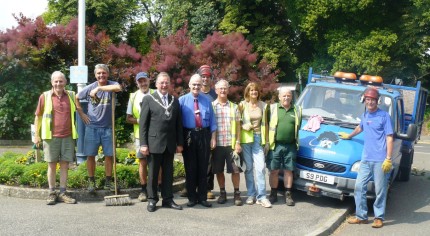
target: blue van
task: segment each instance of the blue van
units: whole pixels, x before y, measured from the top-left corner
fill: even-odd
[[[302,107],[302,125],[299,134],[299,148],[295,173],[294,188],[304,191],[313,196],[325,196],[342,199],[349,196],[353,196],[356,177],[359,169],[363,146],[363,132],[347,141],[338,137],[339,132],[351,133],[360,122],[360,117],[365,110],[365,106],[362,102],[364,90],[369,86],[376,86],[381,95],[378,107],[388,112],[391,116],[394,133],[394,138],[392,159],[393,165],[390,182],[397,178],[404,181],[409,180],[413,156],[414,145],[420,134],[428,92],[421,85],[419,81],[415,87],[385,84],[371,81],[360,81],[354,76],[337,77],[314,74],[310,68],[307,85],[296,102],[297,105]],[[368,194],[370,198],[374,197],[374,185],[372,181],[368,185]]]

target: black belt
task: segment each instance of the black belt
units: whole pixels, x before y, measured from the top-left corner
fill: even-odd
[[[184,128],[186,132],[187,131],[194,132],[209,131],[209,127],[207,127],[201,128],[197,127],[195,128]]]

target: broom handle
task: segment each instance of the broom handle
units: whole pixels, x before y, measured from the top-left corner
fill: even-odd
[[[115,195],[117,195],[117,184],[116,165],[116,146],[115,127],[115,113],[116,93],[114,92],[112,92],[112,102],[111,100],[112,108],[112,136],[113,154],[113,163],[114,181]]]

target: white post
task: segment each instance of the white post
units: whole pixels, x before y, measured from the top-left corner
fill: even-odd
[[[85,0],[79,0],[78,7],[78,66],[85,66],[85,10],[86,12],[85,5]],[[78,89],[78,93],[84,88],[86,84],[84,83],[78,83],[77,85]]]
[[[85,7],[85,0],[79,0],[78,7],[78,66],[85,66]],[[84,144],[85,129],[85,125],[79,115],[77,115],[77,125],[78,139],[76,144],[77,146],[76,159],[77,165],[85,161],[86,157],[83,152]],[[81,82],[77,84],[77,92],[81,92],[86,85],[88,77],[89,76],[85,75],[85,83]],[[86,113],[88,101],[84,100],[80,101],[84,112]]]

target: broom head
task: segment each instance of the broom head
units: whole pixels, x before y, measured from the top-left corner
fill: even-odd
[[[130,198],[128,194],[123,194],[125,195],[118,195],[106,196],[104,197],[106,206],[127,206],[132,204],[131,198]]]

